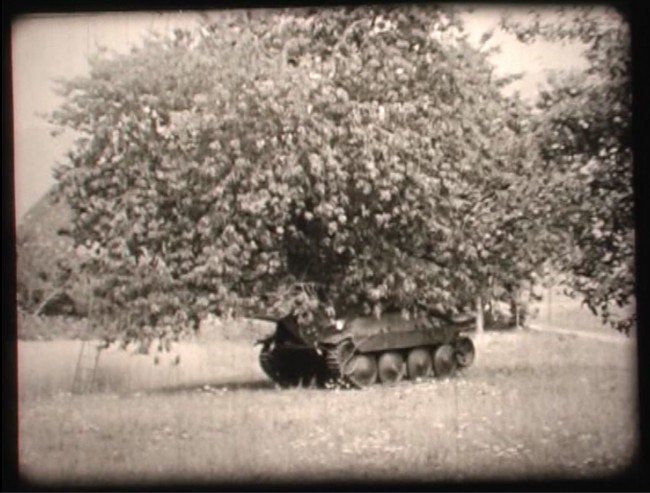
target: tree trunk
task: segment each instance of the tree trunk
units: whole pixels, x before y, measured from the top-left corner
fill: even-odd
[[[484,331],[484,322],[483,305],[483,301],[480,295],[476,297],[476,333],[481,335]]]
[[[520,317],[519,304],[517,303],[515,303],[515,328],[517,329],[521,329],[520,321]]]

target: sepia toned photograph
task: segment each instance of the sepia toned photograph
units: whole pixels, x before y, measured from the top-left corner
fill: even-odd
[[[592,5],[415,4],[21,15],[11,25],[18,359],[18,462],[20,479],[34,488],[199,485],[269,489],[279,485],[461,485],[474,482],[615,479],[637,465],[639,440],[630,20],[616,8]]]

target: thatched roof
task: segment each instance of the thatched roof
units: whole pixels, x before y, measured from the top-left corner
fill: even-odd
[[[65,264],[74,270],[79,268],[83,258],[75,251],[73,239],[63,233],[71,228],[72,212],[64,200],[56,200],[55,188],[52,188],[27,212],[18,225],[16,243],[18,292],[18,301],[22,308],[33,313],[70,315],[82,312],[86,302],[82,293],[72,290],[61,290],[56,281],[60,265]]]

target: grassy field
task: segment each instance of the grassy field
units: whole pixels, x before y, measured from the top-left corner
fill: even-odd
[[[301,482],[452,481],[500,479],[592,478],[619,472],[631,462],[636,448],[637,426],[634,343],[610,344],[579,337],[528,331],[489,333],[477,340],[478,357],[474,366],[452,379],[355,390],[276,389],[257,366],[257,353],[250,342],[216,329],[178,348],[182,364],[174,366],[170,358],[154,366],[152,356],[133,356],[111,349],[102,354],[98,372],[99,391],[83,395],[69,394],[79,341],[26,341],[19,343],[19,458],[23,477],[35,482],[101,485],[144,482],[245,483]]]
[[[555,287],[551,290],[546,289],[542,290],[543,299],[531,306],[538,313],[529,322],[542,326],[563,328],[580,332],[588,332],[601,334],[625,336],[614,331],[610,326],[603,324],[599,316],[593,315],[586,305],[582,305],[579,299],[573,299],[565,295],[561,287]],[[613,315],[616,319],[627,317],[631,310],[635,309],[634,305],[623,309],[613,309]]]

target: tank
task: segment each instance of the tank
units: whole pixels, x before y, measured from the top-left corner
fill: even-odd
[[[259,358],[260,364],[265,373],[281,387],[366,387],[377,383],[386,384],[396,383],[406,379],[417,380],[435,377],[445,377],[453,375],[457,369],[470,366],[476,357],[473,341],[464,333],[472,328],[474,317],[470,315],[456,317],[436,316],[407,320],[398,313],[388,313],[379,317],[354,317],[332,323],[323,317],[307,327],[301,327],[294,316],[288,316],[276,321],[275,331],[269,336],[256,342],[262,345]]]

